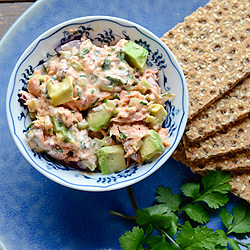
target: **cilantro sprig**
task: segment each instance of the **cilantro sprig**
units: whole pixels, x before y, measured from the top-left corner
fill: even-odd
[[[250,250],[250,244],[245,244],[229,236],[232,234],[250,233],[250,206],[242,203],[232,208],[232,214],[225,206],[229,200],[228,196],[231,186],[229,183],[231,179],[230,174],[219,172],[221,171],[212,171],[203,176],[200,183],[190,182],[186,183],[181,186],[182,194],[173,193],[169,187],[158,186],[156,193],[156,202],[153,206],[139,210],[133,196],[131,187],[128,189],[130,199],[135,211],[135,216],[129,216],[118,212],[110,211],[111,214],[135,221],[138,224],[129,231],[125,232],[119,239],[120,244],[123,250],[141,250],[145,249],[152,250],[204,250],[227,250],[229,245],[234,250],[241,249],[239,245],[243,246],[248,250]],[[203,224],[209,221],[211,211],[220,210],[221,221],[225,225],[226,231],[210,229]],[[182,223],[185,218],[185,224]]]
[[[190,182],[182,185],[181,188],[184,198],[177,194],[172,194],[168,187],[164,189],[162,186],[158,187],[156,199],[159,203],[164,204],[169,207],[172,211],[180,213],[185,212],[192,220],[197,222],[203,224],[209,221],[209,212],[208,208],[217,209],[227,203],[229,199],[227,195],[231,187],[229,183],[231,179],[230,175],[220,172],[211,172],[206,175],[202,178],[202,183],[198,183]]]

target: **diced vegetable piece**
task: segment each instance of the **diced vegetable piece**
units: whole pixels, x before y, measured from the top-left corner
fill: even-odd
[[[126,165],[124,155],[124,150],[122,146],[120,145],[115,145],[113,146],[107,146],[103,147],[99,150],[97,154],[98,158],[99,167],[103,175],[105,175],[119,171],[120,171],[126,168]]]
[[[162,126],[163,123],[167,116],[167,112],[162,105],[158,104],[152,104],[150,107],[150,111],[149,111],[151,116],[155,117],[156,119],[152,121],[152,125],[155,126],[155,130],[156,129]]]
[[[164,149],[164,147],[161,139],[157,132],[154,130],[150,130],[149,129],[148,134],[143,140],[143,143],[139,151],[143,160],[149,160],[158,154],[159,154],[163,153]]]
[[[65,124],[64,124],[60,121],[53,117],[50,117],[51,121],[53,124],[53,129],[55,133],[58,140],[65,142],[74,142],[73,136],[70,132],[68,128],[67,128]]]
[[[143,80],[140,81],[137,85],[137,89],[143,94],[146,92],[150,85],[151,84],[147,81],[143,79]]]
[[[46,86],[47,88],[48,96],[52,99],[50,100],[53,105],[56,106],[63,104],[69,101],[73,100],[73,80],[69,77],[65,77],[62,82],[60,82],[56,84],[51,82],[52,81],[47,81]]]
[[[126,59],[131,65],[131,66],[136,68],[143,72],[144,69],[146,64],[148,53],[148,51],[141,46],[132,41],[128,42],[130,43],[125,44],[124,49],[126,55]]]
[[[100,105],[95,108],[90,112],[88,114],[86,120],[87,120],[89,129],[93,131],[97,131],[105,127],[109,124],[110,120],[114,114],[115,105],[116,105],[113,101],[109,101],[109,99],[107,102]]]

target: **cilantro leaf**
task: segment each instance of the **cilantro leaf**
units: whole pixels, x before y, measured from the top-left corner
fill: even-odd
[[[162,204],[158,204],[160,205],[155,205],[151,207],[139,210],[136,211],[136,215],[137,221],[136,219],[137,224],[143,227],[145,227],[151,224],[155,229],[160,228],[166,230],[170,236],[172,236],[176,234],[177,230],[177,226],[178,218],[169,208]]]
[[[163,186],[159,186],[157,189],[157,193],[156,200],[160,203],[165,204],[170,210],[174,212],[179,210],[179,205],[180,205],[182,200],[181,198],[178,194],[172,193],[170,188],[168,187],[164,188]]]
[[[238,244],[234,239],[228,238],[228,240],[230,247],[234,250],[241,250],[241,249]]]
[[[181,187],[181,189],[184,195],[188,197],[190,197],[194,199],[199,195],[200,189],[200,183],[194,183],[188,182],[190,183],[183,184]]]
[[[208,212],[204,207],[203,205],[199,203],[194,203],[196,204],[190,204],[185,206],[183,209],[190,218],[195,221],[199,223],[203,224],[209,221],[209,216]]]
[[[221,218],[223,223],[228,230],[231,225],[233,221],[233,215],[230,213],[229,213],[228,209],[224,207],[225,208],[222,208],[220,215]]]
[[[142,228],[137,227],[133,227],[132,231],[126,231],[124,235],[122,235],[119,239],[120,244],[123,249],[124,250],[143,250],[144,231]]]
[[[150,250],[172,250],[176,249],[173,245],[167,242],[164,236],[154,236],[156,237],[151,237],[147,242],[148,245]]]
[[[226,196],[219,193],[209,193],[211,194],[207,194],[207,195],[202,197],[202,200],[207,203],[210,208],[212,208],[216,209],[220,207],[220,206],[224,206],[229,200],[230,199]]]
[[[176,240],[176,242],[180,247],[183,250],[201,250],[205,249],[210,250],[214,250],[216,246],[219,239],[219,237],[218,233],[213,230],[206,227],[201,227],[193,228],[187,220],[184,225],[180,228],[180,232],[178,232]]]
[[[224,194],[226,194],[230,191],[231,187],[232,186],[228,183],[231,179],[230,174],[226,173],[222,173],[221,171],[209,171],[203,178],[202,176],[202,181],[204,190],[203,191],[194,201],[195,202],[199,201],[203,201],[207,203],[207,205],[211,208],[219,208],[219,207],[224,205],[229,201],[228,197]]]
[[[209,171],[206,175],[202,177],[202,181],[204,188],[205,191],[213,192],[217,192],[225,194],[229,191],[230,191],[231,185],[228,183],[231,181],[231,177],[229,173],[225,173],[220,171]]]
[[[216,250],[228,250],[228,248],[223,246],[216,246]]]
[[[227,209],[223,209],[221,213],[221,216],[223,224],[225,225],[228,230],[227,234],[233,233],[250,233],[250,206],[242,203],[241,202],[238,206],[234,206],[232,210],[233,215],[229,213]]]
[[[228,239],[224,231],[222,230],[216,230],[217,233],[219,237],[217,244],[221,246],[222,247],[226,247],[228,242]],[[220,247],[218,246],[217,246],[216,249]]]

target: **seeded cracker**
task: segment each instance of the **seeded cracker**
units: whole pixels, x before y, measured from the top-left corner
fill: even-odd
[[[243,150],[234,155],[230,153],[226,155],[219,157],[215,157],[206,162],[204,162],[194,163],[190,165],[192,172],[197,173],[205,173],[206,171],[213,170],[218,170],[236,172],[240,172],[248,170],[250,170],[250,150]]]
[[[184,143],[187,160],[192,161],[202,161],[210,159],[211,157],[223,155],[230,153],[236,152],[242,150],[250,148],[250,118],[248,117],[242,121],[238,122],[234,127],[231,127],[215,134],[196,145],[192,146],[188,145],[184,139]]]
[[[186,158],[186,155],[184,146],[182,140],[181,140],[176,149],[172,155],[172,156],[175,160],[180,162],[188,166],[189,164],[189,163]]]
[[[249,0],[240,0],[236,1],[230,0],[212,0],[203,8],[199,8],[196,12],[185,18],[184,22],[179,24],[164,35],[162,39],[172,51],[175,55],[180,63],[186,78],[188,85],[190,100],[189,120],[192,118],[207,106],[213,102],[234,86],[250,72],[250,4]]]
[[[250,111],[250,78],[247,78],[235,87],[227,94],[226,94],[220,99],[215,102],[210,106],[206,109],[200,112],[200,114],[193,118],[187,125],[185,134],[187,138],[190,142],[196,142],[203,139],[228,126],[237,121],[246,117]]]
[[[248,202],[250,203],[250,171],[243,173],[236,173],[236,174],[232,176],[232,180],[230,184],[232,185],[231,192],[240,197],[244,199]]]

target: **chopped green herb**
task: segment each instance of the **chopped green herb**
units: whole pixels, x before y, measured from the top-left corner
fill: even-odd
[[[94,103],[91,104],[91,107],[94,107],[96,104],[100,99],[101,98],[97,98]]]
[[[90,78],[95,84],[97,82],[98,78],[98,76],[93,74],[91,74]]]
[[[112,98],[116,99],[120,99],[118,94],[114,94],[116,95]]]
[[[80,100],[81,98],[81,94],[79,89],[77,89],[77,96],[78,96],[77,100]]]
[[[124,133],[120,132],[120,139],[126,139],[127,137]]]
[[[81,148],[82,149],[86,149],[86,143],[83,141],[82,140],[80,144]]]
[[[96,54],[100,54],[100,51],[96,50],[93,52]]]
[[[92,95],[95,91],[93,88],[91,91]]]
[[[61,152],[63,152],[63,150],[58,146],[55,147],[56,151]]]
[[[33,121],[32,124],[31,122],[27,128],[27,130],[30,130],[34,125]]]
[[[118,58],[123,62],[125,58],[125,54],[121,48],[120,51],[118,55],[117,54],[117,58]]]
[[[79,58],[83,58],[83,56],[87,54],[89,51],[89,49],[87,48],[83,48],[80,52],[79,56],[78,54]]]
[[[103,102],[104,103],[106,103],[108,99],[109,98],[105,98]]]
[[[140,104],[145,105],[147,105],[147,103],[142,101],[140,101]]]
[[[47,65],[45,64],[43,64],[43,66],[46,72],[49,71],[47,69]]]
[[[112,82],[114,84],[116,84],[120,86],[124,84],[123,83],[121,79],[111,76],[106,76],[106,78]]]
[[[111,66],[111,62],[109,58],[108,60],[107,56],[104,60],[104,63],[102,65],[102,70],[104,71],[109,70]]]
[[[61,82],[66,76],[66,71],[63,70],[61,76]]]

